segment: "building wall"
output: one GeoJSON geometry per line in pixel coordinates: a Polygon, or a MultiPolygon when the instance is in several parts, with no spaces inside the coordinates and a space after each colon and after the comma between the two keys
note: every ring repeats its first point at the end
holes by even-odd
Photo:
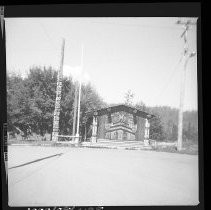
{"type": "Polygon", "coordinates": [[[145,119],[137,116],[137,129],[135,137],[137,141],[144,141],[144,137],[145,123],[145,119]]]}
{"type": "MultiPolygon", "coordinates": [[[[113,139],[132,140],[143,141],[144,139],[145,121],[145,119],[137,116],[137,123],[135,126],[134,124],[132,115],[128,115],[128,117],[129,117],[127,121],[129,125],[135,133],[135,135],[128,133],[127,132],[126,136],[122,130],[117,130],[117,134],[116,131],[108,132],[105,131],[111,126],[108,123],[107,115],[103,115],[98,117],[98,123],[97,138],[102,139],[108,139],[115,140],[113,139]]],[[[113,114],[112,118],[112,122],[115,116],[113,114]]]]}
{"type": "Polygon", "coordinates": [[[106,132],[105,125],[107,120],[107,116],[105,115],[101,116],[99,116],[98,119],[98,125],[97,134],[97,138],[102,139],[104,139],[106,136],[106,132]]]}

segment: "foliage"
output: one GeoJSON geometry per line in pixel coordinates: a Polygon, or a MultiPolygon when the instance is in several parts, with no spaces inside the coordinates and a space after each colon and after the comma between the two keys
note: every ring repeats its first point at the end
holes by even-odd
{"type": "Polygon", "coordinates": [[[149,138],[154,140],[163,141],[165,138],[163,127],[163,125],[159,116],[157,116],[153,118],[150,121],[150,129],[149,138]]]}
{"type": "Polygon", "coordinates": [[[28,100],[29,95],[27,91],[26,82],[24,79],[17,75],[12,75],[11,77],[7,76],[7,115],[8,127],[8,131],[16,130],[16,126],[18,126],[23,132],[25,134],[27,133],[27,129],[30,124],[30,117],[31,113],[30,104],[29,98],[28,100]]]}
{"type": "MultiPolygon", "coordinates": [[[[30,69],[26,79],[14,74],[10,75],[7,75],[7,112],[8,132],[20,132],[22,131],[25,136],[30,129],[35,133],[43,136],[46,133],[52,133],[53,121],[53,117],[56,93],[57,71],[56,71],[50,67],[34,67],[30,69]]],[[[133,106],[139,109],[153,114],[157,117],[150,121],[150,138],[160,140],[173,141],[177,141],[178,121],[178,109],[165,106],[148,107],[141,101],[133,106]]],[[[64,77],[63,80],[60,119],[60,133],[72,135],[73,119],[73,111],[75,90],[78,86],[77,82],[74,82],[71,77],[64,77]]],[[[106,106],[102,99],[90,83],[86,84],[82,84],[81,95],[80,128],[81,134],[82,136],[86,132],[90,134],[90,129],[92,120],[86,118],[86,113],[106,106]]],[[[183,117],[183,140],[198,141],[198,115],[197,111],[185,111],[183,117]]],[[[134,95],[130,89],[125,96],[125,103],[132,106],[134,95]]]]}
{"type": "Polygon", "coordinates": [[[31,127],[34,132],[39,134],[43,136],[46,132],[51,132],[52,128],[53,113],[56,93],[55,94],[56,89],[56,85],[57,75],[56,73],[51,67],[42,69],[38,67],[31,68],[29,74],[26,80],[27,85],[26,86],[29,97],[31,113],[32,113],[30,118],[31,122],[31,127]]]}
{"type": "MultiPolygon", "coordinates": [[[[52,133],[54,108],[55,104],[56,90],[57,76],[57,72],[50,67],[46,68],[36,67],[30,68],[30,71],[26,78],[24,79],[17,75],[7,75],[7,104],[8,126],[8,131],[16,132],[15,126],[26,134],[29,129],[33,132],[42,136],[46,133],[52,133]]],[[[75,89],[78,87],[77,83],[73,82],[71,77],[63,77],[60,118],[60,133],[69,135],[72,133],[73,115],[73,109],[75,89]]],[[[101,107],[105,104],[91,85],[92,84],[82,84],[81,101],[81,109],[80,118],[81,122],[85,122],[85,113],[101,107]]]]}
{"type": "MultiPolygon", "coordinates": [[[[178,109],[173,108],[166,106],[158,106],[156,107],[147,107],[146,110],[151,113],[155,114],[156,116],[160,116],[160,120],[162,123],[164,135],[166,141],[176,141],[177,139],[178,133],[177,135],[178,129],[178,109]]],[[[198,139],[198,120],[197,111],[185,111],[183,115],[183,139],[186,140],[197,141],[198,139]]]]}
{"type": "Polygon", "coordinates": [[[128,105],[132,105],[133,104],[134,94],[131,90],[128,90],[125,95],[125,104],[128,105]]]}
{"type": "Polygon", "coordinates": [[[148,111],[146,110],[147,108],[144,102],[143,101],[139,101],[141,102],[136,103],[135,108],[136,108],[142,111],[148,111]]]}

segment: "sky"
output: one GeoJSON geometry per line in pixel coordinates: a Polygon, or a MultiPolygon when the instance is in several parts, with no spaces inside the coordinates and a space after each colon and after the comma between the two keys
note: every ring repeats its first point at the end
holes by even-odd
{"type": "MultiPolygon", "coordinates": [[[[63,74],[67,76],[71,75],[78,80],[81,70],[83,75],[83,82],[90,82],[95,88],[104,101],[108,103],[124,103],[125,93],[130,89],[134,94],[133,104],[143,102],[148,106],[158,106],[163,105],[178,108],[180,99],[180,89],[181,73],[184,67],[184,59],[181,60],[183,52],[184,41],[180,36],[184,30],[183,26],[176,24],[177,19],[184,20],[189,19],[196,23],[197,18],[166,17],[160,18],[156,17],[146,18],[142,17],[114,18],[88,18],[5,18],[6,28],[6,51],[7,73],[16,73],[25,77],[32,66],[51,66],[58,70],[60,64],[62,39],[65,38],[65,44],[63,74]]],[[[197,110],[197,54],[189,59],[186,71],[186,77],[184,110],[197,110]]],[[[197,51],[197,47],[196,26],[192,26],[188,32],[188,40],[190,52],[197,51]]]]}

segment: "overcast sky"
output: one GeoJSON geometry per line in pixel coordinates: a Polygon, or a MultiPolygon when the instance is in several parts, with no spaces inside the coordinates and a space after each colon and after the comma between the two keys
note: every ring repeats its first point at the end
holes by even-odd
{"type": "MultiPolygon", "coordinates": [[[[58,69],[60,62],[62,38],[65,38],[64,67],[64,75],[72,74],[77,77],[81,60],[81,46],[84,45],[83,68],[84,79],[91,82],[105,102],[112,103],[123,103],[125,94],[129,89],[135,94],[134,103],[142,101],[148,106],[163,105],[167,105],[173,107],[179,107],[180,73],[183,67],[183,62],[178,63],[183,53],[184,40],[180,38],[184,28],[180,25],[174,24],[179,18],[151,18],[6,18],[6,43],[7,73],[15,72],[22,75],[26,75],[31,66],[51,66],[58,69]]],[[[189,60],[187,70],[185,99],[184,106],[185,110],[197,110],[197,55],[189,60]]],[[[191,51],[197,51],[196,46],[196,26],[192,26],[188,32],[188,36],[189,46],[191,51]]],[[[192,21],[196,22],[197,18],[191,18],[192,21]]],[[[183,21],[188,18],[182,18],[183,21]]]]}

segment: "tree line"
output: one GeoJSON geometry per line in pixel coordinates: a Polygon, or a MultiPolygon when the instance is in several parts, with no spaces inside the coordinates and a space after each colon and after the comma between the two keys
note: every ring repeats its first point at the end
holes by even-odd
{"type": "MultiPolygon", "coordinates": [[[[175,108],[172,108],[168,106],[160,106],[148,107],[142,102],[139,103],[135,105],[135,106],[140,109],[147,112],[155,115],[156,117],[152,119],[151,118],[150,127],[150,138],[153,139],[163,141],[161,140],[170,141],[175,141],[177,140],[178,132],[178,114],[179,110],[175,108]]],[[[196,111],[185,111],[183,114],[183,139],[185,140],[198,141],[198,112],[196,111]]]]}
{"type": "MultiPolygon", "coordinates": [[[[47,133],[52,133],[53,127],[53,117],[55,105],[57,77],[57,72],[51,67],[34,67],[29,70],[27,77],[23,78],[18,75],[7,75],[7,117],[8,131],[12,133],[18,132],[18,130],[22,131],[26,136],[29,129],[33,133],[43,136],[47,133]]],[[[59,127],[62,134],[72,134],[73,120],[73,109],[75,89],[78,87],[78,82],[73,81],[71,77],[63,77],[62,86],[62,91],[61,106],[59,127]]],[[[102,99],[90,83],[86,84],[82,84],[81,92],[80,129],[82,131],[85,123],[91,124],[86,118],[86,113],[106,106],[102,99]]]]}
{"type": "MultiPolygon", "coordinates": [[[[30,132],[43,136],[47,133],[51,134],[53,129],[53,117],[56,94],[57,71],[51,67],[32,67],[29,71],[28,75],[24,78],[16,74],[8,75],[7,73],[7,117],[8,131],[12,133],[23,132],[26,136],[30,127],[30,132]]],[[[177,132],[178,110],[166,106],[154,107],[148,107],[142,102],[132,105],[141,110],[157,115],[155,119],[151,120],[150,139],[174,141],[177,139],[177,132]]],[[[60,118],[59,126],[61,134],[68,135],[72,134],[75,90],[79,85],[70,77],[63,77],[62,86],[62,92],[60,118]]],[[[91,119],[87,119],[86,114],[91,111],[112,105],[104,102],[90,82],[87,84],[82,84],[81,95],[80,126],[80,130],[83,134],[86,125],[88,137],[91,135],[91,119]]],[[[198,137],[198,126],[197,112],[195,111],[184,112],[184,123],[183,138],[197,141],[198,137]]],[[[127,93],[126,104],[130,103],[133,96],[133,93],[127,93]]]]}
{"type": "MultiPolygon", "coordinates": [[[[156,117],[151,119],[150,122],[150,139],[152,139],[160,141],[175,141],[177,140],[178,132],[178,114],[179,110],[178,109],[167,106],[157,106],[149,107],[151,106],[146,106],[144,102],[142,101],[139,102],[134,104],[133,99],[135,94],[130,90],[128,90],[125,94],[125,104],[132,106],[141,110],[155,115],[156,117]]],[[[183,139],[185,140],[189,140],[197,142],[198,140],[198,112],[196,111],[185,111],[183,115],[183,139]]]]}

